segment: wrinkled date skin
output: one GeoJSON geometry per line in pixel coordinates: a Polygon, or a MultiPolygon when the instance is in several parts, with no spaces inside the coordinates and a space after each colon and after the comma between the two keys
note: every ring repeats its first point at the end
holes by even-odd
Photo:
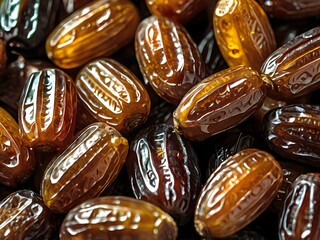
{"type": "Polygon", "coordinates": [[[101,56],[109,56],[132,41],[140,19],[138,11],[134,5],[128,0],[97,0],[90,3],[74,12],[69,16],[58,24],[48,37],[46,44],[46,48],[47,56],[58,66],[62,68],[73,68],[81,66],[94,59],[101,56]]]}
{"type": "Polygon", "coordinates": [[[85,202],[71,210],[66,217],[60,229],[60,240],[66,240],[89,239],[93,240],[106,239],[115,239],[138,240],[152,239],[163,240],[172,240],[176,239],[178,233],[176,224],[170,216],[159,208],[152,204],[144,201],[122,196],[111,196],[107,197],[99,197],[85,202]]]}
{"type": "Polygon", "coordinates": [[[30,151],[26,145],[22,140],[19,134],[18,124],[16,122],[4,109],[0,108],[0,183],[11,187],[15,187],[29,179],[33,172],[36,164],[33,152],[30,151]]]}
{"type": "Polygon", "coordinates": [[[7,58],[6,47],[5,41],[4,39],[0,37],[0,73],[5,67],[7,62],[7,58]]]}
{"type": "Polygon", "coordinates": [[[219,168],[214,171],[203,188],[199,197],[196,208],[194,221],[196,229],[201,236],[208,238],[230,236],[250,223],[264,211],[272,201],[281,185],[283,176],[282,170],[279,164],[272,155],[266,152],[251,148],[243,150],[232,156],[222,163],[219,168]]]}
{"type": "Polygon", "coordinates": [[[248,67],[240,66],[236,66],[216,73],[203,80],[188,91],[173,114],[175,128],[188,139],[193,140],[200,141],[233,127],[245,120],[257,110],[263,103],[265,96],[265,89],[264,84],[259,74],[255,71],[248,67]]]}
{"type": "Polygon", "coordinates": [[[53,69],[48,68],[31,74],[24,88],[20,99],[18,116],[19,124],[20,134],[29,147],[37,150],[48,151],[58,150],[65,147],[72,139],[75,127],[77,103],[77,97],[75,84],[71,78],[61,70],[52,68],[53,69]]]}
{"type": "Polygon", "coordinates": [[[52,214],[42,201],[41,196],[35,193],[30,190],[21,190],[12,193],[0,202],[0,239],[5,240],[30,239],[39,240],[51,240],[53,237],[53,233],[56,227],[54,222],[54,218],[52,214]]]}
{"type": "Polygon", "coordinates": [[[254,0],[218,0],[213,16],[213,28],[218,45],[224,58],[230,67],[240,65],[249,66],[258,71],[265,60],[276,48],[276,43],[273,31],[267,16],[261,6],[254,0]]]}
{"type": "Polygon", "coordinates": [[[311,239],[320,239],[319,227],[320,221],[319,222],[320,201],[320,173],[309,173],[307,174],[301,175],[293,182],[288,190],[288,192],[280,219],[279,228],[279,239],[282,240],[311,239]]]}
{"type": "Polygon", "coordinates": [[[128,151],[128,142],[118,131],[104,123],[95,123],[90,125],[78,134],[68,148],[51,161],[47,167],[44,173],[41,185],[41,194],[46,205],[52,210],[56,212],[64,213],[68,211],[76,205],[86,200],[99,195],[101,192],[113,182],[119,173],[126,159],[128,151]]]}
{"type": "Polygon", "coordinates": [[[320,27],[316,27],[300,35],[295,37],[290,41],[272,53],[265,61],[260,72],[265,81],[269,82],[268,95],[273,98],[283,100],[290,99],[304,95],[305,95],[319,88],[320,84],[320,27]]]}
{"type": "Polygon", "coordinates": [[[181,99],[190,88],[203,79],[206,75],[205,65],[198,50],[196,45],[184,27],[167,18],[162,17],[150,16],[140,23],[136,33],[135,42],[136,55],[140,69],[145,78],[160,97],[173,104],[178,105],[181,99]]]}
{"type": "Polygon", "coordinates": [[[147,91],[144,86],[136,76],[129,70],[121,64],[111,59],[100,59],[87,64],[79,73],[77,77],[76,83],[79,99],[82,105],[88,111],[82,113],[82,117],[84,121],[93,122],[105,122],[115,128],[122,133],[128,133],[134,130],[144,123],[147,119],[150,111],[151,102],[147,91]]]}
{"type": "Polygon", "coordinates": [[[264,120],[265,121],[264,126],[265,126],[264,133],[268,146],[274,151],[286,158],[294,160],[298,162],[314,166],[320,167],[320,122],[320,106],[316,105],[306,105],[296,104],[286,106],[270,111],[266,116],[264,120]]]}
{"type": "Polygon", "coordinates": [[[198,159],[190,144],[183,139],[180,135],[175,132],[173,126],[164,124],[160,124],[147,127],[139,133],[131,144],[126,166],[130,183],[135,197],[152,203],[158,206],[173,217],[179,224],[184,224],[192,217],[194,209],[195,202],[201,186],[201,180],[198,159]]]}

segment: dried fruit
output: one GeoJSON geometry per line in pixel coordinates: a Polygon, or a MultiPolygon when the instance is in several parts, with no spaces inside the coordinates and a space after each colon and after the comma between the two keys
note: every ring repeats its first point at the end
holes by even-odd
{"type": "Polygon", "coordinates": [[[0,72],[5,68],[7,60],[6,47],[4,39],[0,37],[0,72]]]}

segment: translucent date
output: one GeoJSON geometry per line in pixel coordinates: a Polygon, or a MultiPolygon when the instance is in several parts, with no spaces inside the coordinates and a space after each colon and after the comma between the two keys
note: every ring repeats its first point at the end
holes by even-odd
{"type": "Polygon", "coordinates": [[[65,218],[60,230],[60,240],[68,240],[87,239],[96,240],[100,239],[139,240],[151,239],[164,240],[173,240],[177,238],[177,226],[173,219],[159,208],[154,205],[144,201],[122,196],[111,196],[109,197],[100,197],[89,200],[76,207],[69,212],[65,218]]]}
{"type": "Polygon", "coordinates": [[[51,151],[64,148],[72,139],[75,126],[77,103],[76,87],[72,79],[65,73],[59,69],[47,68],[31,74],[24,87],[19,104],[19,110],[18,114],[20,134],[29,147],[44,151],[51,151]]]}
{"type": "Polygon", "coordinates": [[[264,84],[259,74],[255,71],[248,67],[241,66],[237,66],[219,72],[210,76],[191,88],[181,101],[173,115],[175,128],[188,139],[200,141],[235,126],[245,120],[257,110],[263,103],[265,96],[265,89],[264,84]]]}
{"type": "Polygon", "coordinates": [[[6,47],[5,41],[4,39],[0,37],[0,73],[5,67],[7,62],[7,58],[6,47]]]}
{"type": "Polygon", "coordinates": [[[319,88],[320,86],[320,78],[319,74],[320,68],[320,27],[316,27],[294,38],[272,53],[265,61],[260,71],[263,78],[268,82],[269,82],[268,95],[275,99],[286,100],[305,95],[319,88]]]}
{"type": "Polygon", "coordinates": [[[56,156],[48,165],[44,173],[41,185],[41,194],[46,205],[52,210],[56,212],[65,213],[78,204],[84,201],[99,195],[101,192],[113,182],[119,173],[126,159],[128,151],[128,142],[118,131],[104,123],[94,123],[85,128],[75,137],[73,141],[66,150],[56,156]]]}
{"type": "Polygon", "coordinates": [[[53,216],[49,210],[44,204],[40,196],[30,190],[21,190],[12,193],[0,202],[0,239],[5,240],[16,240],[25,239],[44,240],[48,240],[52,239],[54,231],[56,227],[53,216]]]}
{"type": "Polygon", "coordinates": [[[319,216],[318,214],[320,210],[320,173],[309,173],[307,174],[301,175],[293,182],[288,190],[287,195],[280,219],[279,228],[279,239],[282,240],[311,239],[320,239],[319,227],[319,216]]]}
{"type": "Polygon", "coordinates": [[[201,56],[195,44],[190,36],[182,26],[165,17],[160,17],[152,16],[145,19],[140,23],[136,33],[135,42],[136,55],[140,69],[145,78],[160,97],[169,102],[177,105],[188,90],[206,76],[205,65],[202,60],[201,56]]]}
{"type": "Polygon", "coordinates": [[[0,183],[11,187],[15,187],[29,179],[33,172],[36,164],[33,152],[30,151],[26,145],[22,140],[19,134],[18,124],[16,122],[3,108],[0,108],[0,183]]]}
{"type": "Polygon", "coordinates": [[[174,130],[173,126],[164,124],[160,124],[151,126],[142,130],[136,137],[131,144],[127,160],[127,169],[130,183],[135,197],[152,203],[158,206],[173,217],[179,224],[184,224],[192,217],[196,201],[201,185],[201,180],[198,159],[191,145],[178,134],[174,130]]]}
{"type": "Polygon", "coordinates": [[[137,77],[128,69],[121,64],[111,59],[100,59],[91,62],[84,66],[77,76],[76,83],[80,103],[86,110],[81,113],[83,120],[89,122],[105,122],[115,128],[122,133],[127,133],[133,131],[145,122],[149,116],[151,102],[147,90],[137,77]]]}
{"type": "Polygon", "coordinates": [[[230,236],[244,227],[261,214],[269,205],[275,196],[282,183],[283,175],[282,170],[279,164],[272,155],[266,152],[251,148],[243,150],[229,158],[221,164],[219,168],[214,171],[203,188],[198,200],[195,213],[195,226],[199,234],[207,239],[218,237],[226,237],[230,236]]]}
{"type": "Polygon", "coordinates": [[[133,40],[136,29],[140,20],[138,11],[134,5],[128,0],[97,0],[90,3],[79,9],[60,22],[47,38],[46,47],[47,56],[58,66],[62,68],[73,68],[81,66],[94,59],[101,56],[109,56],[133,40]]]}
{"type": "Polygon", "coordinates": [[[258,71],[265,60],[276,48],[276,43],[273,31],[266,14],[260,5],[254,0],[218,0],[213,17],[213,27],[216,40],[223,56],[230,67],[232,66],[243,65],[249,66],[258,71]]]}
{"type": "Polygon", "coordinates": [[[320,165],[320,106],[316,105],[310,105],[296,104],[286,106],[270,111],[266,116],[264,126],[265,126],[264,133],[268,145],[271,149],[284,157],[306,164],[319,167],[320,165]]]}

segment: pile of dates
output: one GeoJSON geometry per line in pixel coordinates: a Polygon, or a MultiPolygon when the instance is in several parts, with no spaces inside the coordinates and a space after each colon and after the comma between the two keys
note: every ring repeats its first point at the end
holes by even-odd
{"type": "Polygon", "coordinates": [[[320,14],[320,1],[299,0],[33,0],[0,0],[0,240],[77,240],[145,240],[154,239],[161,240],[182,239],[283,240],[320,239],[320,14]]]}

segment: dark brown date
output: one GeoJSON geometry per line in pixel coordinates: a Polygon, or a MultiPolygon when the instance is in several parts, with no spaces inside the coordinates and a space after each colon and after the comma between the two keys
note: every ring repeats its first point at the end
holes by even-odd
{"type": "Polygon", "coordinates": [[[6,46],[5,41],[0,35],[0,72],[4,69],[6,65],[7,59],[6,46]]]}
{"type": "Polygon", "coordinates": [[[133,193],[137,199],[141,199],[155,204],[168,213],[180,224],[186,223],[192,216],[196,199],[201,186],[201,180],[198,159],[190,144],[174,131],[173,126],[164,124],[150,126],[141,131],[136,137],[131,144],[126,166],[133,193]]]}

